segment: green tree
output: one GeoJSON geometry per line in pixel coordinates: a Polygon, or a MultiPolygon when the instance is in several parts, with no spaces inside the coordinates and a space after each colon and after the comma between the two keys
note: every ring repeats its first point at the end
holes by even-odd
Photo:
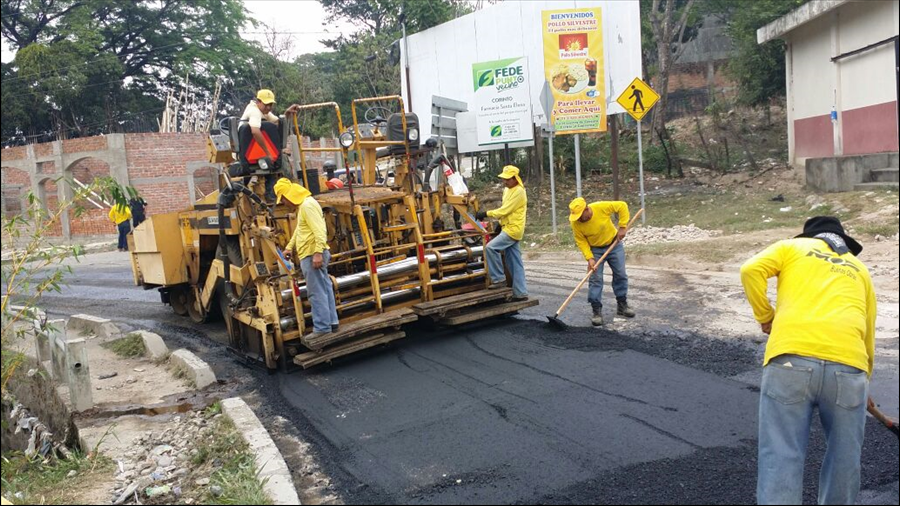
{"type": "Polygon", "coordinates": [[[719,13],[728,19],[727,30],[733,41],[736,54],[728,63],[727,71],[739,84],[738,100],[742,103],[748,105],[764,104],[774,97],[783,97],[785,92],[785,46],[782,40],[771,41],[761,45],[757,43],[757,30],[803,4],[809,0],[759,0],[736,3],[723,0],[710,0],[710,11],[719,13]]]}
{"type": "Polygon", "coordinates": [[[3,72],[3,110],[16,114],[24,123],[3,121],[3,135],[8,137],[27,129],[33,132],[51,131],[90,134],[99,126],[111,132],[132,114],[139,112],[158,114],[162,97],[188,72],[199,89],[211,89],[216,78],[222,75],[233,75],[253,53],[238,32],[249,18],[240,0],[141,0],[125,2],[114,0],[4,0],[2,4],[2,36],[17,53],[15,59],[3,72]],[[21,104],[7,104],[16,97],[25,97],[21,104]]]}

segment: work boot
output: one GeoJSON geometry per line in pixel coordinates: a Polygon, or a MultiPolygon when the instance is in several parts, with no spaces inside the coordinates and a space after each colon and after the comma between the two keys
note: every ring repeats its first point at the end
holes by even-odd
{"type": "Polygon", "coordinates": [[[622,297],[623,298],[617,298],[618,307],[617,310],[617,315],[622,316],[628,318],[634,318],[636,314],[629,306],[626,298],[622,297]]]}
{"type": "Polygon", "coordinates": [[[594,327],[599,327],[604,325],[604,320],[602,314],[602,306],[594,306],[593,309],[593,315],[591,321],[594,327]]]}
{"type": "Polygon", "coordinates": [[[505,280],[500,282],[493,282],[489,285],[488,289],[491,290],[496,290],[503,289],[507,288],[507,284],[505,280]]]}
{"type": "Polygon", "coordinates": [[[329,334],[329,332],[313,332],[306,336],[306,339],[310,340],[314,340],[320,338],[329,334]]]}
{"type": "Polygon", "coordinates": [[[515,295],[510,299],[514,302],[520,302],[525,301],[529,299],[529,295],[515,295]]]}
{"type": "Polygon", "coordinates": [[[333,333],[337,333],[339,330],[339,325],[337,324],[335,324],[331,326],[331,332],[333,333]]]}

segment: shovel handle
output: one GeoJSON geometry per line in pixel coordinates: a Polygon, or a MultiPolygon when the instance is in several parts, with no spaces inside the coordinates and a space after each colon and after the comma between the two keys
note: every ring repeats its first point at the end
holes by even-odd
{"type": "Polygon", "coordinates": [[[887,428],[894,432],[896,434],[898,434],[898,427],[896,422],[888,417],[878,409],[873,399],[869,396],[867,409],[870,414],[887,428]]]}
{"type": "MultiPolygon", "coordinates": [[[[558,317],[563,312],[583,286],[603,263],[607,257],[618,244],[619,240],[617,237],[602,256],[595,264],[593,269],[589,270],[587,274],[576,287],[559,309],[554,317],[558,317]]],[[[643,213],[644,209],[640,209],[633,217],[626,227],[629,229],[643,213]]]]}

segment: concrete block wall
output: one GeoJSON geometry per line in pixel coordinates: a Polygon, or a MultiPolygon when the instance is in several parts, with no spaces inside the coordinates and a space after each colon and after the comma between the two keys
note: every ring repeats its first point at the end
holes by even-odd
{"type": "Polygon", "coordinates": [[[853,191],[856,185],[872,181],[870,174],[872,170],[898,167],[898,153],[880,153],[876,154],[847,156],[841,157],[811,158],[806,160],[806,172],[807,186],[812,190],[829,193],[853,191]]]}

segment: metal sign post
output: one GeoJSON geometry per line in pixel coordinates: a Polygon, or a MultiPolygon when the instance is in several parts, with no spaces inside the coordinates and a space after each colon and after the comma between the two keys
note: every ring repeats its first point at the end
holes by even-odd
{"type": "MultiPolygon", "coordinates": [[[[644,82],[639,78],[635,78],[632,82],[621,94],[616,101],[624,108],[626,112],[636,120],[637,126],[640,189],[641,209],[645,211],[645,196],[643,166],[642,135],[642,119],[650,110],[660,98],[658,94],[644,82]]],[[[642,223],[646,224],[646,211],[642,216],[642,223]]]]}
{"type": "MultiPolygon", "coordinates": [[[[637,139],[638,147],[639,169],[640,193],[640,201],[641,209],[645,211],[645,189],[644,184],[642,140],[642,128],[641,121],[637,120],[637,139]]],[[[642,216],[642,224],[646,224],[646,212],[642,216]]]]}
{"type": "Polygon", "coordinates": [[[582,197],[582,186],[581,167],[580,138],[580,134],[575,134],[574,139],[575,161],[576,185],[576,197],[582,197]]]}
{"type": "Polygon", "coordinates": [[[545,82],[540,96],[545,118],[546,118],[549,132],[549,166],[550,172],[551,194],[552,229],[555,237],[558,233],[556,199],[555,174],[555,166],[553,146],[554,142],[555,130],[552,119],[552,108],[554,99],[550,90],[549,83],[545,82]]]}
{"type": "Polygon", "coordinates": [[[554,236],[558,235],[557,215],[556,202],[555,173],[553,146],[554,136],[555,130],[551,123],[549,126],[550,131],[549,136],[549,164],[550,174],[551,196],[552,228],[554,236]]]}

